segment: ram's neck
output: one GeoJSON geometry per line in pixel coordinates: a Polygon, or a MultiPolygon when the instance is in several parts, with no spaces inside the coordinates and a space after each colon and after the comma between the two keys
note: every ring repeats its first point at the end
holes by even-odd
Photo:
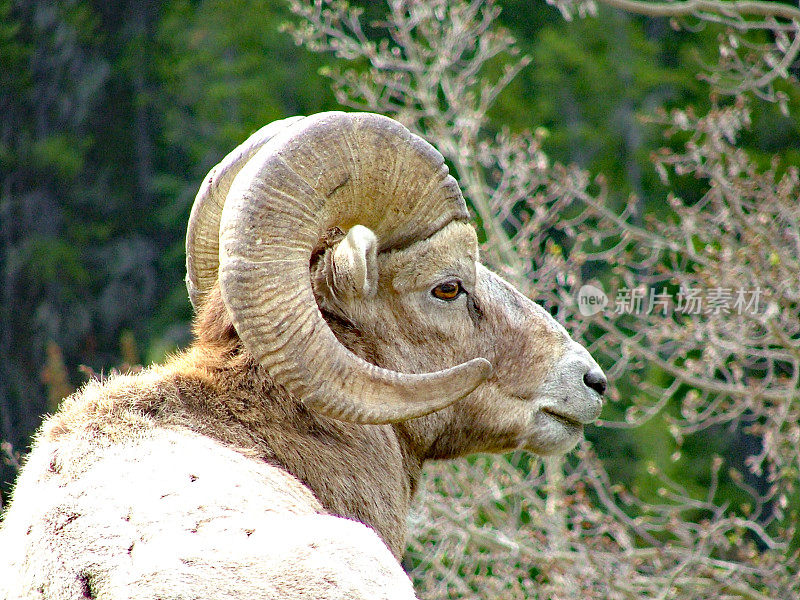
{"type": "MultiPolygon", "coordinates": [[[[276,385],[242,345],[232,326],[216,286],[209,294],[194,326],[199,343],[175,364],[175,373],[193,372],[206,379],[211,389],[199,394],[191,410],[202,416],[197,422],[202,431],[284,468],[306,484],[330,513],[361,521],[375,529],[399,559],[405,544],[406,519],[411,497],[419,477],[421,462],[415,450],[415,440],[396,427],[347,423],[328,418],[306,409],[298,400],[276,385]]],[[[346,345],[366,359],[370,359],[368,349],[360,347],[361,339],[344,325],[333,322],[332,328],[346,345]]]]}
{"type": "Polygon", "coordinates": [[[421,462],[411,449],[410,442],[392,426],[359,425],[333,420],[307,410],[302,404],[275,385],[263,369],[252,360],[239,344],[199,344],[176,362],[174,373],[193,373],[204,380],[203,391],[192,398],[185,398],[186,408],[195,415],[198,430],[264,460],[283,467],[308,486],[317,498],[330,513],[360,521],[376,530],[396,556],[401,557],[405,545],[406,519],[411,497],[419,476],[421,462]]]}

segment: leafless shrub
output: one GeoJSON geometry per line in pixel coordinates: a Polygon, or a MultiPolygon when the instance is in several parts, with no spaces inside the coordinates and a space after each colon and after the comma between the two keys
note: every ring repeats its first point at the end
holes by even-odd
{"type": "MultiPolygon", "coordinates": [[[[718,104],[705,116],[682,109],[652,117],[667,135],[682,135],[682,148],[653,153],[653,166],[668,187],[690,176],[704,182],[702,197],[685,200],[672,192],[657,209],[633,197],[622,209],[613,207],[602,177],[548,160],[537,134],[515,134],[489,123],[486,109],[529,59],[518,55],[512,38],[494,22],[499,10],[492,1],[389,0],[385,22],[364,25],[360,11],[339,2],[291,0],[292,11],[302,20],[289,28],[299,44],[352,62],[356,67],[329,70],[339,100],[345,105],[389,114],[425,136],[448,158],[487,236],[483,259],[548,307],[599,357],[612,382],[611,397],[627,409],[623,420],[603,423],[608,429],[637,427],[656,416],[666,421],[679,449],[682,441],[724,427],[759,442],[742,474],[720,457],[709,457],[708,486],[702,493],[688,490],[653,465],[648,469],[658,492],[650,499],[614,483],[587,443],[572,461],[556,458],[539,463],[521,455],[486,457],[428,468],[411,522],[413,534],[408,553],[419,592],[426,598],[788,598],[800,595],[797,555],[789,556],[795,521],[785,511],[800,469],[800,181],[797,168],[759,167],[736,143],[740,130],[750,125],[746,100],[718,104]],[[719,491],[722,483],[737,487],[747,502],[733,504],[719,491]],[[579,305],[586,292],[609,305],[579,305]],[[748,483],[748,471],[762,478],[758,490],[748,483]]],[[[777,100],[771,86],[797,54],[799,13],[778,3],[749,2],[740,14],[721,2],[655,3],[602,1],[648,15],[645,4],[657,6],[663,15],[723,22],[742,35],[758,25],[774,34],[773,42],[749,49],[747,64],[721,47],[723,62],[707,77],[736,93],[747,90],[777,100]]],[[[563,11],[590,11],[591,6],[560,3],[563,11]]]]}
{"type": "Polygon", "coordinates": [[[682,0],[662,2],[645,0],[546,0],[550,4],[556,6],[567,19],[577,15],[597,14],[596,2],[641,15],[669,18],[673,28],[697,30],[712,24],[720,24],[725,28],[719,35],[719,55],[716,65],[707,65],[702,77],[722,92],[735,95],[750,92],[765,100],[778,102],[786,112],[786,94],[775,89],[774,82],[791,77],[789,71],[800,53],[800,8],[781,2],[759,1],[731,2],[727,0],[682,0]],[[761,37],[749,35],[754,31],[766,33],[761,37]]]}
{"type": "Polygon", "coordinates": [[[796,591],[796,570],[781,550],[783,545],[765,533],[756,516],[744,518],[726,512],[715,498],[723,461],[715,461],[712,481],[705,498],[692,497],[677,483],[664,478],[660,503],[645,502],[618,486],[612,485],[596,458],[584,447],[576,467],[563,474],[558,463],[518,467],[519,456],[512,455],[503,460],[486,456],[456,465],[438,464],[428,468],[417,507],[411,519],[413,533],[407,553],[417,567],[412,573],[422,598],[581,598],[614,599],[666,598],[791,598],[796,591]]]}

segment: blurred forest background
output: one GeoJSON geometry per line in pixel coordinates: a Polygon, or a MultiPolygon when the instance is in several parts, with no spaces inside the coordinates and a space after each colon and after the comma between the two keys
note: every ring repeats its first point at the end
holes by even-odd
{"type": "Polygon", "coordinates": [[[489,262],[547,307],[596,352],[615,384],[603,427],[587,431],[589,442],[567,461],[537,463],[518,454],[498,462],[481,457],[430,475],[411,523],[417,537],[406,560],[424,597],[524,597],[546,588],[541,597],[786,598],[797,592],[798,457],[798,315],[800,108],[797,62],[749,89],[717,67],[748,42],[753,53],[777,44],[788,57],[798,30],[759,30],[741,42],[724,20],[650,18],[594,4],[519,0],[415,3],[431,9],[416,15],[408,3],[353,3],[364,15],[341,4],[256,0],[74,1],[0,0],[0,440],[4,440],[0,498],[5,504],[20,460],[42,418],[92,374],[158,361],[190,343],[191,309],[183,282],[185,226],[194,196],[206,172],[253,131],[276,118],[355,106],[391,114],[421,133],[445,154],[479,220],[489,262]],[[727,272],[739,286],[763,288],[765,300],[754,349],[746,343],[750,326],[649,315],[580,319],[574,301],[580,283],[601,282],[612,300],[626,286],[724,285],[727,272]],[[432,82],[411,67],[415,35],[424,41],[417,50],[454,59],[432,82]],[[480,506],[467,539],[448,529],[430,496],[455,496],[441,504],[459,516],[480,506]],[[561,520],[562,535],[531,517],[539,502],[542,514],[580,515],[561,520]],[[461,551],[497,558],[510,551],[503,568],[456,558],[461,551]],[[483,501],[463,489],[470,479],[485,492],[483,501]],[[739,336],[742,347],[706,355],[739,336]],[[542,534],[520,542],[512,537],[525,528],[542,534]],[[440,536],[455,535],[461,550],[448,547],[440,536]],[[521,508],[513,498],[537,488],[521,508]],[[572,566],[559,576],[552,557],[572,566]],[[661,331],[661,339],[641,338],[642,331],[661,331]]]}

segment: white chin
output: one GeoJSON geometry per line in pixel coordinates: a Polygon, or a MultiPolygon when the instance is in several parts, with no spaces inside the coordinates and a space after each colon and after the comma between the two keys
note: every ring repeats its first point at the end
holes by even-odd
{"type": "Polygon", "coordinates": [[[567,422],[537,410],[531,420],[529,432],[522,446],[526,449],[540,455],[547,455],[562,454],[572,449],[583,437],[583,425],[576,422],[567,422]]]}

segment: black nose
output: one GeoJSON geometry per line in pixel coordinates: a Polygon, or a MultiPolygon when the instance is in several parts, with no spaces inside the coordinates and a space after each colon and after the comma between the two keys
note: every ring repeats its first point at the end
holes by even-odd
{"type": "Polygon", "coordinates": [[[589,387],[597,392],[602,396],[605,392],[607,387],[607,380],[601,369],[595,369],[586,373],[583,378],[585,384],[589,387]]]}

